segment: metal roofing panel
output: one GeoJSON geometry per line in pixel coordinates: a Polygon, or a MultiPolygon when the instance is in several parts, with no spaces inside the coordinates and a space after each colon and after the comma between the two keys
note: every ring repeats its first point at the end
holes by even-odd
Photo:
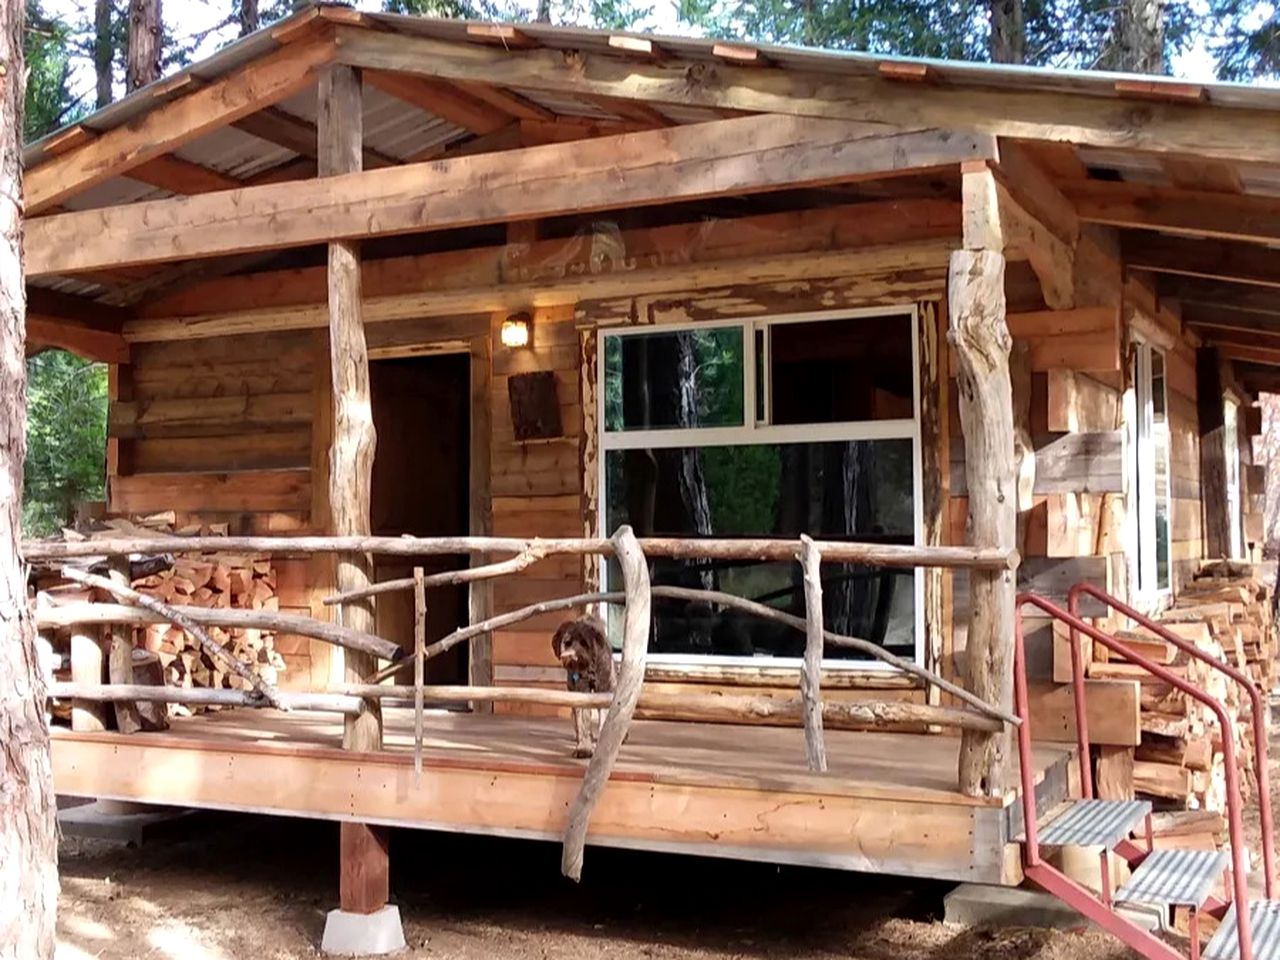
{"type": "Polygon", "coordinates": [[[296,156],[292,151],[267,142],[233,127],[229,126],[217,129],[173,152],[181,158],[238,179],[244,179],[287,162],[296,156]]]}
{"type": "Polygon", "coordinates": [[[166,199],[175,195],[171,193],[142,182],[122,177],[116,177],[82,191],[64,200],[61,205],[69,210],[81,210],[96,209],[148,200],[166,199]]]}
{"type": "Polygon", "coordinates": [[[527,99],[560,115],[601,120],[621,120],[618,115],[597,104],[562,93],[518,88],[510,88],[515,92],[527,99]]]}

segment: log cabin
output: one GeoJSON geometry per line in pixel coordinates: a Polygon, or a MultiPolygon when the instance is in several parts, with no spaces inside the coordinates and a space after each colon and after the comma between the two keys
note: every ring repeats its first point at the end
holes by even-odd
{"type": "MultiPolygon", "coordinates": [[[[307,536],[601,541],[627,526],[640,537],[869,544],[873,561],[796,563],[794,552],[752,561],[647,552],[653,589],[710,588],[805,617],[809,587],[820,580],[816,636],[714,604],[654,597],[636,723],[592,815],[588,843],[1001,884],[1024,880],[1024,810],[1045,811],[1083,790],[1067,648],[1048,617],[1019,612],[1022,592],[1065,605],[1072,586],[1087,582],[1149,614],[1171,605],[1205,558],[1260,558],[1265,471],[1251,459],[1259,393],[1279,386],[1280,93],[1238,86],[929,61],[553,27],[436,20],[311,6],[26,148],[28,351],[63,348],[110,365],[107,511],[125,518],[171,510],[179,527],[227,534],[227,548],[269,556],[280,613],[332,620],[331,597],[395,578],[446,581],[487,550],[334,553],[308,547],[307,536]],[[822,647],[826,630],[863,639],[1005,712],[1015,710],[1015,623],[1024,629],[1028,751],[1015,749],[1010,724],[945,730],[884,705],[944,710],[961,704],[946,688],[849,647],[822,647]],[[686,703],[788,700],[811,676],[827,726],[818,769],[792,709],[713,724],[686,703]]],[[[367,914],[387,902],[387,825],[558,838],[582,778],[549,635],[566,614],[551,611],[487,630],[427,661],[416,684],[495,691],[431,715],[415,777],[412,713],[371,700],[347,716],[241,709],[174,719],[167,731],[127,734],[94,716],[54,734],[56,786],[69,794],[341,820],[343,909],[367,914]]],[[[622,588],[623,551],[554,550],[499,580],[451,578],[416,605],[407,592],[340,606],[342,625],[409,650],[546,599],[622,588]]],[[[374,655],[281,630],[281,695],[348,690],[376,671],[374,655]]],[[[1081,690],[1098,762],[1139,745],[1139,681],[1087,678],[1081,690]]],[[[629,614],[609,606],[610,636],[620,645],[629,614]]],[[[28,542],[29,560],[54,563],[67,553],[28,542]]],[[[1081,613],[1097,628],[1115,618],[1087,598],[1081,613]]]]}

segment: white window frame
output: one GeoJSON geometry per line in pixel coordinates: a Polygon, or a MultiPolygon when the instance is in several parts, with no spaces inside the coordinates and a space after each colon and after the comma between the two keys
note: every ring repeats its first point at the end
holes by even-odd
{"type": "MultiPolygon", "coordinates": [[[[916,546],[924,541],[923,488],[920,422],[919,313],[915,304],[776,315],[735,320],[634,325],[598,329],[597,353],[597,418],[599,443],[597,529],[604,532],[607,521],[606,456],[611,451],[658,447],[695,446],[701,447],[779,443],[905,439],[912,441],[913,535],[916,546]],[[910,326],[912,369],[912,418],[782,426],[757,421],[756,366],[756,334],[759,330],[792,323],[834,321],[872,316],[881,317],[901,316],[910,326]],[[605,338],[667,333],[716,327],[740,328],[743,332],[744,425],[729,427],[701,427],[607,432],[605,412],[605,338]]],[[[803,659],[792,657],[649,653],[650,663],[677,666],[737,666],[799,668],[803,659]]],[[[913,573],[914,619],[914,661],[924,663],[924,571],[917,567],[913,573]]],[[[833,659],[824,660],[824,668],[857,671],[890,671],[897,668],[878,660],[833,659]]],[[[599,583],[606,583],[608,558],[599,558],[599,583]]],[[[761,338],[767,353],[770,338],[766,335],[761,338]]],[[[770,377],[762,378],[768,392],[770,377]]]]}
{"type": "Polygon", "coordinates": [[[1242,559],[1244,555],[1241,448],[1239,434],[1239,403],[1230,396],[1224,396],[1224,427],[1225,493],[1230,524],[1229,555],[1231,559],[1242,559]]]}
{"type": "Polygon", "coordinates": [[[1172,541],[1172,462],[1171,435],[1166,440],[1166,511],[1168,530],[1166,537],[1168,584],[1160,587],[1158,580],[1157,496],[1154,436],[1154,407],[1152,357],[1159,354],[1164,368],[1161,384],[1164,393],[1165,429],[1169,432],[1168,375],[1168,357],[1164,350],[1139,340],[1135,345],[1134,368],[1134,450],[1128,461],[1131,480],[1129,489],[1134,493],[1133,528],[1136,548],[1134,597],[1143,600],[1157,600],[1171,595],[1173,582],[1172,541]]]}

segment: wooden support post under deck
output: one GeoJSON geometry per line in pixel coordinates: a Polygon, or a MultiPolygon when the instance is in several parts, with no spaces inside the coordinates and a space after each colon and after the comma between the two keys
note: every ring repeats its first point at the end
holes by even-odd
{"type": "MultiPolygon", "coordinates": [[[[108,658],[108,679],[113,684],[130,684],[134,683],[133,666],[133,646],[132,627],[120,624],[114,624],[109,627],[108,658]]],[[[131,701],[117,701],[114,706],[117,729],[123,733],[136,733],[142,728],[142,720],[136,703],[131,701]]],[[[128,557],[117,557],[110,561],[109,577],[115,582],[128,585],[130,565],[128,557]]]]}
{"type": "MultiPolygon", "coordinates": [[[[366,535],[370,533],[371,482],[376,439],[372,416],[367,347],[362,316],[360,250],[355,242],[337,241],[328,244],[328,291],[330,364],[333,392],[333,432],[329,469],[329,502],[333,532],[337,535],[366,535]]],[[[318,137],[318,171],[323,177],[362,169],[362,98],[360,74],[352,68],[334,65],[321,75],[319,86],[318,137]]],[[[359,823],[341,823],[340,905],[343,911],[368,914],[381,909],[389,896],[389,862],[386,829],[359,823]]],[[[382,748],[382,711],[377,701],[365,701],[359,713],[345,717],[344,748],[355,751],[375,751],[382,748]]],[[[345,554],[338,556],[336,584],[339,593],[362,589],[371,581],[371,561],[365,554],[345,554]]],[[[340,614],[346,626],[372,633],[374,629],[372,599],[343,604],[340,614]]],[[[348,683],[360,683],[376,670],[376,661],[371,655],[344,651],[345,677],[348,683]]]]}
{"type": "MultiPolygon", "coordinates": [[[[963,200],[964,249],[952,253],[948,282],[950,328],[948,338],[955,351],[960,413],[964,442],[973,545],[1011,549],[1015,546],[1017,509],[1012,393],[1009,365],[1011,339],[1006,322],[1004,239],[993,176],[983,164],[964,167],[963,200]]],[[[1016,570],[980,571],[969,572],[971,606],[966,655],[968,689],[988,703],[1007,709],[1012,705],[1012,660],[1016,570]]],[[[1010,766],[1011,737],[1008,730],[997,733],[965,731],[959,757],[959,788],[968,795],[1001,796],[1010,766]]]]}
{"type": "MultiPolygon", "coordinates": [[[[104,670],[104,639],[110,636],[107,629],[92,625],[78,625],[72,629],[70,639],[71,677],[73,682],[99,685],[103,682],[104,670]]],[[[72,706],[72,730],[97,732],[107,729],[107,715],[111,707],[107,704],[74,699],[72,706]]]]}

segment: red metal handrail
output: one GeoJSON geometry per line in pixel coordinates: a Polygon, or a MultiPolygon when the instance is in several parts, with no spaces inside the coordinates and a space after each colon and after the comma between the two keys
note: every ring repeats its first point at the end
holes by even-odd
{"type": "MultiPolygon", "coordinates": [[[[1015,603],[1018,614],[1014,619],[1014,681],[1015,711],[1023,721],[1018,728],[1019,760],[1025,833],[1024,860],[1028,868],[1041,866],[1036,817],[1029,706],[1024,637],[1021,608],[1029,604],[1072,628],[1069,636],[1073,654],[1078,642],[1077,630],[1111,651],[1120,654],[1155,677],[1207,706],[1215,715],[1222,730],[1232,870],[1233,897],[1236,907],[1239,960],[1253,960],[1244,853],[1243,819],[1231,724],[1225,709],[1215,698],[1164,667],[1124,647],[1121,642],[1036,594],[1024,593],[1017,596],[1015,603]]],[[[1076,698],[1078,731],[1086,728],[1082,675],[1073,670],[1073,683],[1079,692],[1076,698]]]]}
{"type": "MultiPolygon", "coordinates": [[[[1087,594],[1114,609],[1200,662],[1207,664],[1233,680],[1246,691],[1251,701],[1252,717],[1251,723],[1255,750],[1254,763],[1259,795],[1259,816],[1262,838],[1265,891],[1268,899],[1274,899],[1275,864],[1273,818],[1270,791],[1268,744],[1265,720],[1267,707],[1265,699],[1258,685],[1239,669],[1202,651],[1189,641],[1176,635],[1164,625],[1154,620],[1092,584],[1078,582],[1068,593],[1068,610],[1072,615],[1079,616],[1078,599],[1081,594],[1087,594]]],[[[1072,643],[1073,654],[1077,646],[1072,643]]]]}

